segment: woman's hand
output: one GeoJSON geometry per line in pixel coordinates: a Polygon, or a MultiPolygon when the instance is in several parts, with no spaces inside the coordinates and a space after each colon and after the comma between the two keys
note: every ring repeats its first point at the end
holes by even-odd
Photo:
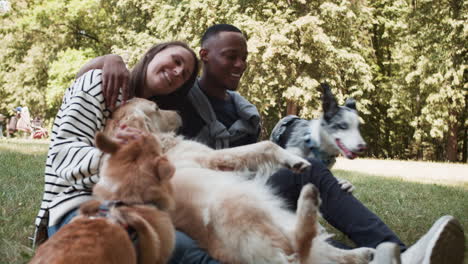
{"type": "Polygon", "coordinates": [[[119,144],[126,144],[133,140],[139,139],[142,135],[143,131],[140,130],[132,127],[127,127],[126,125],[122,125],[117,131],[114,137],[114,140],[119,144]]]}
{"type": "Polygon", "coordinates": [[[114,111],[119,94],[119,90],[121,87],[122,91],[123,99],[122,103],[125,104],[127,100],[132,97],[133,91],[130,91],[129,86],[130,73],[125,64],[120,56],[111,54],[104,56],[104,60],[102,68],[103,74],[102,78],[103,92],[107,107],[114,111]]]}

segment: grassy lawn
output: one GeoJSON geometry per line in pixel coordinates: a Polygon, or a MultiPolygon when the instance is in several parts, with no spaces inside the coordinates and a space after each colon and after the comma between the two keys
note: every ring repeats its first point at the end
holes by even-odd
{"type": "MultiPolygon", "coordinates": [[[[451,214],[460,220],[465,230],[468,230],[468,189],[466,185],[458,187],[430,184],[411,183],[393,178],[377,177],[362,173],[334,170],[335,176],[351,180],[357,187],[354,195],[379,216],[397,233],[404,242],[410,245],[428,230],[434,221],[442,215],[451,214]]],[[[44,141],[34,141],[0,140],[0,250],[0,263],[26,263],[33,253],[29,238],[34,230],[33,222],[39,207],[43,188],[43,173],[48,143],[44,141]]],[[[468,263],[468,254],[465,249],[465,263],[468,263]]],[[[341,240],[347,240],[338,233],[337,238],[341,240]]],[[[328,229],[335,232],[329,225],[328,229]]]]}
{"type": "Polygon", "coordinates": [[[0,188],[0,263],[24,263],[33,253],[30,247],[31,243],[28,237],[32,236],[34,229],[34,220],[39,208],[43,189],[44,179],[44,170],[48,143],[43,141],[36,141],[0,140],[0,171],[1,175],[0,188]]]}
{"type": "MultiPolygon", "coordinates": [[[[434,184],[424,184],[405,181],[393,178],[377,177],[361,173],[339,170],[335,170],[334,173],[337,177],[346,178],[356,185],[357,189],[354,193],[355,196],[377,215],[408,245],[412,244],[431,227],[435,220],[442,216],[447,214],[455,216],[461,223],[465,231],[465,240],[468,240],[467,234],[468,226],[468,189],[465,184],[461,187],[457,187],[434,184]]],[[[465,263],[468,263],[468,241],[465,242],[465,263]]],[[[346,238],[338,234],[338,239],[346,241],[346,238]]]]}

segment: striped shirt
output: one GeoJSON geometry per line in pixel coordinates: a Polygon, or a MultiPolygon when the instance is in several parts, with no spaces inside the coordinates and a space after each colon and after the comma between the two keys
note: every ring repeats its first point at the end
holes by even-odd
{"type": "MultiPolygon", "coordinates": [[[[98,131],[102,131],[107,121],[111,115],[111,111],[106,108],[102,89],[101,70],[93,70],[86,73],[76,80],[66,91],[60,108],[53,125],[52,134],[45,169],[45,187],[40,210],[36,219],[36,229],[33,244],[38,245],[47,238],[47,226],[55,226],[65,214],[91,198],[92,187],[99,180],[99,167],[102,152],[94,146],[94,136],[98,131]]],[[[119,99],[117,105],[121,104],[119,99]]]]}

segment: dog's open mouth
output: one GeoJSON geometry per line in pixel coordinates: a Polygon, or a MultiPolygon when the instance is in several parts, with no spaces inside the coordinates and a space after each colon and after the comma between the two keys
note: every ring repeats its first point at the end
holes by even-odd
{"type": "Polygon", "coordinates": [[[357,158],[358,154],[351,151],[347,148],[345,146],[339,139],[335,139],[337,145],[342,151],[346,157],[346,158],[351,159],[357,158]]]}

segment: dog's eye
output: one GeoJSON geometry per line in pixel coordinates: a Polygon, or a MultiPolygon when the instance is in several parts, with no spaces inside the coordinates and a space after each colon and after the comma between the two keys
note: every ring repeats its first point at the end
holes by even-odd
{"type": "Polygon", "coordinates": [[[348,128],[348,124],[346,123],[340,123],[336,125],[337,127],[338,128],[344,130],[348,128]]]}

